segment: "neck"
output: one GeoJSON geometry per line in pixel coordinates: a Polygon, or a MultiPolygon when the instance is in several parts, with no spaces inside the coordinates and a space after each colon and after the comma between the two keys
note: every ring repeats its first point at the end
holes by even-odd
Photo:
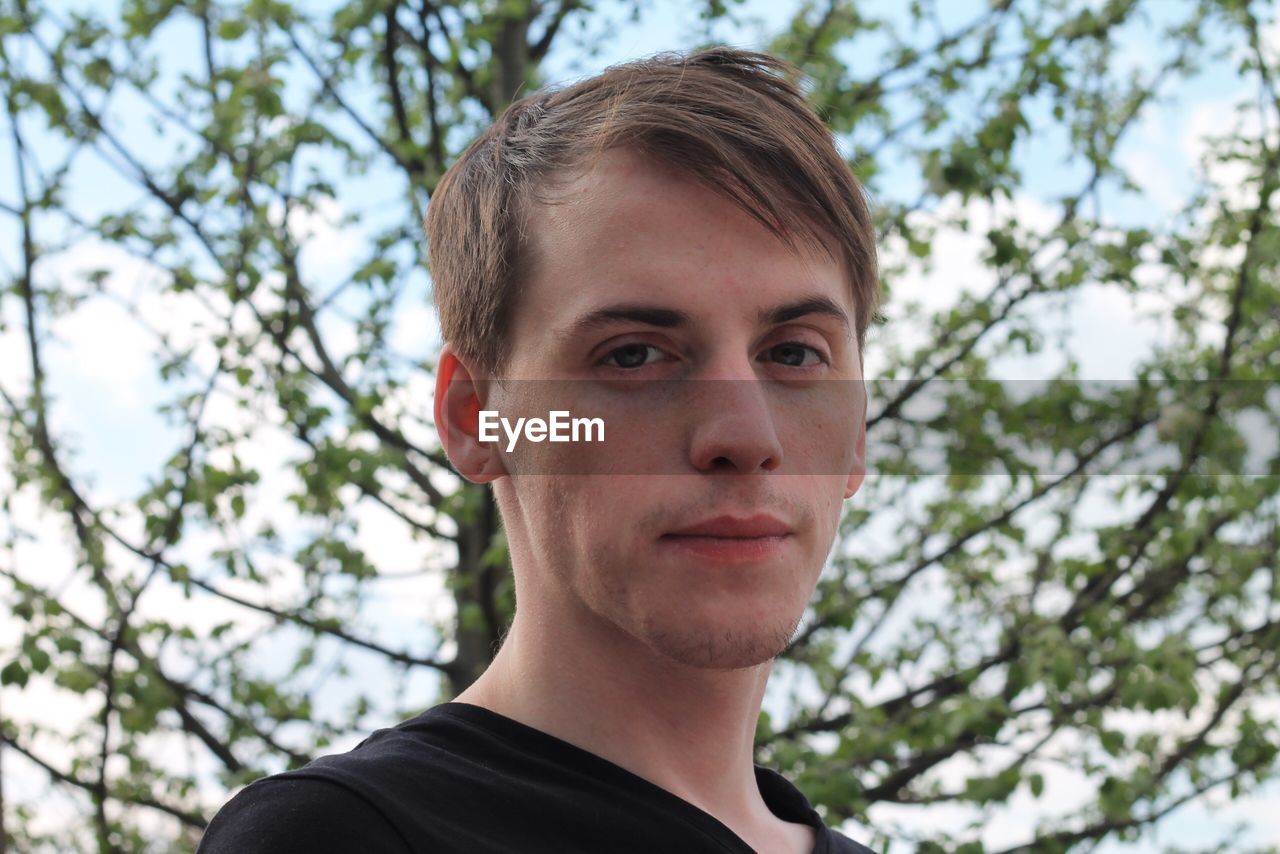
{"type": "Polygon", "coordinates": [[[664,659],[629,635],[593,614],[569,613],[571,606],[536,608],[522,604],[501,649],[487,671],[456,700],[481,706],[557,737],[615,763],[713,815],[731,828],[760,828],[777,822],[763,801],[756,784],[753,766],[753,739],[771,661],[746,669],[727,671],[692,668],[664,659]]]}

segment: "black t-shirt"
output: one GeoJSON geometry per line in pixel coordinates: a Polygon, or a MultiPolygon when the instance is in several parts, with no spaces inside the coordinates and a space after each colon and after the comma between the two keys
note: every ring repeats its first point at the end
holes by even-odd
{"type": "MultiPolygon", "coordinates": [[[[358,852],[362,854],[533,852],[645,852],[749,854],[751,847],[709,813],[600,756],[482,707],[456,702],[441,704],[393,728],[377,731],[349,753],[321,757],[305,767],[255,781],[230,801],[214,817],[199,848],[199,854],[264,854],[268,852],[358,852]]],[[[782,819],[815,827],[815,854],[872,854],[869,849],[826,827],[801,792],[778,773],[756,766],[756,779],[767,806],[782,819]]]]}

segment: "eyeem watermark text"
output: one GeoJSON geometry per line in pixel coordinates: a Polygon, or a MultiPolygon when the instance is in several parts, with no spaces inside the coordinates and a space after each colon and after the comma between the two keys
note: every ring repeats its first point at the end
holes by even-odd
{"type": "Polygon", "coordinates": [[[537,443],[545,441],[556,442],[603,442],[605,425],[602,418],[573,418],[568,410],[552,410],[548,419],[519,417],[512,425],[509,419],[500,416],[497,410],[479,410],[479,432],[478,437],[481,442],[499,442],[499,426],[507,438],[507,452],[512,452],[520,438],[537,443]]]}

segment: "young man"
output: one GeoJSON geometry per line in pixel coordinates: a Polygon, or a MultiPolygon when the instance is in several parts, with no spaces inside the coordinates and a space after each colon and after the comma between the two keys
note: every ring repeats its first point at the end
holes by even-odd
{"type": "Polygon", "coordinates": [[[451,168],[431,201],[426,225],[445,346],[439,362],[434,416],[447,454],[465,478],[492,485],[508,538],[516,585],[517,615],[490,668],[456,699],[369,739],[349,753],[255,783],[230,802],[211,823],[201,851],[554,852],[868,852],[825,825],[800,792],[780,775],[753,765],[753,738],[771,663],[792,638],[834,540],[843,500],[857,492],[864,473],[865,412],[860,354],[879,297],[872,227],[864,198],[823,125],[773,58],[743,51],[717,49],[626,64],[566,89],[536,94],[513,105],[451,168]],[[603,423],[601,441],[552,442],[484,430],[483,421],[495,412],[510,422],[570,410],[603,423]]]}

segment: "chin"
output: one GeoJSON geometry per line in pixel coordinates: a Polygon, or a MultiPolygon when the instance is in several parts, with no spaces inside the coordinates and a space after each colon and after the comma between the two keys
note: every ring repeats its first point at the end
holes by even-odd
{"type": "Polygon", "coordinates": [[[735,670],[752,668],[768,662],[784,651],[795,634],[799,621],[776,617],[770,621],[742,622],[727,625],[714,621],[700,623],[686,612],[689,618],[677,625],[650,625],[640,638],[650,649],[673,662],[687,667],[715,670],[735,670]]]}

